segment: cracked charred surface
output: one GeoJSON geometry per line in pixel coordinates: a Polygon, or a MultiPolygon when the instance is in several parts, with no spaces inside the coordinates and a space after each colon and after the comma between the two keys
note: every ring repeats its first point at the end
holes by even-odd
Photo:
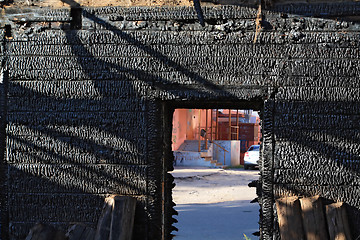
{"type": "MultiPolygon", "coordinates": [[[[104,0],[100,1],[96,0],[1,0],[0,3],[5,6],[18,7],[32,7],[30,6],[43,7],[59,8],[68,7],[93,7],[116,6],[128,7],[141,6],[151,6],[155,7],[168,6],[193,6],[193,0],[104,0]]],[[[203,0],[201,4],[206,6],[213,5],[230,5],[253,6],[257,6],[261,2],[267,7],[273,7],[277,5],[300,3],[301,4],[305,1],[299,0],[296,1],[290,0],[224,0],[203,0]]],[[[307,0],[306,3],[333,3],[356,2],[356,0],[333,0],[329,1],[321,0],[307,0]]]]}
{"type": "Polygon", "coordinates": [[[273,203],[276,197],[293,194],[302,195],[318,194],[330,201],[344,201],[347,205],[354,235],[360,234],[356,226],[360,224],[359,179],[359,117],[360,113],[359,24],[343,18],[359,15],[360,3],[335,4],[293,4],[277,5],[272,9],[262,9],[261,27],[255,44],[257,8],[238,6],[203,7],[205,26],[200,25],[194,9],[190,7],[151,8],[143,7],[111,7],[68,9],[30,8],[5,8],[0,23],[2,72],[0,86],[1,123],[0,127],[1,173],[1,239],[22,239],[37,220],[47,222],[63,228],[74,221],[94,225],[100,213],[103,200],[108,194],[121,194],[135,196],[138,200],[134,239],[141,239],[170,239],[174,212],[171,194],[173,179],[166,171],[172,170],[172,156],[170,142],[172,108],[188,106],[194,108],[214,106],[224,108],[229,105],[238,108],[257,108],[262,114],[263,139],[260,166],[261,177],[257,185],[261,212],[260,227],[263,240],[278,237],[273,203]]]}
{"type": "Polygon", "coordinates": [[[96,0],[10,0],[8,1],[6,0],[1,2],[6,6],[15,7],[29,7],[33,6],[42,7],[61,8],[66,7],[93,7],[114,6],[132,7],[135,6],[192,6],[192,0],[104,0],[100,1],[96,0]]]}

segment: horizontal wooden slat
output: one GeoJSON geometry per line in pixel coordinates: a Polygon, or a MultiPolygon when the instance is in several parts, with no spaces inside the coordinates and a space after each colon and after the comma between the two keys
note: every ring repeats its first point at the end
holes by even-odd
{"type": "Polygon", "coordinates": [[[13,183],[9,187],[9,191],[20,193],[80,193],[103,194],[143,195],[147,193],[146,182],[146,167],[142,166],[100,165],[84,165],[62,164],[51,165],[49,164],[15,164],[9,166],[9,181],[13,183]]]}

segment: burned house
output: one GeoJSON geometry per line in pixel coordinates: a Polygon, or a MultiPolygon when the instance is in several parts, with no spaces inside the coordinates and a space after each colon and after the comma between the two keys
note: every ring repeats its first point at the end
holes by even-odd
{"type": "Polygon", "coordinates": [[[198,12],[186,1],[164,1],[162,7],[156,0],[152,7],[150,2],[126,4],[120,1],[78,1],[14,0],[2,1],[1,26],[1,80],[0,85],[1,131],[1,184],[0,223],[1,239],[24,239],[30,228],[39,220],[63,229],[73,223],[96,224],[105,197],[112,193],[137,197],[137,204],[133,239],[171,239],[174,212],[171,194],[174,178],[167,172],[172,169],[173,156],[171,150],[171,119],[174,108],[219,108],[252,109],[260,111],[262,132],[260,175],[257,190],[261,209],[259,218],[261,239],[279,239],[275,208],[275,199],[289,195],[313,196],[317,194],[329,201],[341,201],[346,203],[351,230],[354,238],[360,235],[360,191],[359,184],[360,148],[360,72],[359,68],[360,44],[360,2],[310,1],[303,3],[278,1],[260,2],[240,1],[232,6],[206,2],[198,12]]]}

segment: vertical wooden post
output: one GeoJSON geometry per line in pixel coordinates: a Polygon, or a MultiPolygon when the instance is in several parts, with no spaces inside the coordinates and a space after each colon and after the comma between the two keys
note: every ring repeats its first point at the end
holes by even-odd
{"type": "Polygon", "coordinates": [[[276,200],[276,206],[279,225],[281,240],[305,239],[302,222],[300,205],[298,197],[285,197],[280,199],[276,200]]]}
{"type": "Polygon", "coordinates": [[[105,204],[104,202],[103,210],[100,217],[98,221],[97,228],[94,240],[108,240],[110,233],[111,218],[112,208],[114,204],[114,199],[110,197],[105,199],[105,204]]]}
{"type": "MultiPolygon", "coordinates": [[[[63,231],[59,230],[58,230],[54,227],[53,226],[41,223],[38,223],[30,229],[29,233],[25,239],[26,240],[49,240],[47,239],[56,240],[66,240],[68,239],[63,231]]],[[[94,235],[92,235],[92,239],[94,239],[94,235]]]]}
{"type": "Polygon", "coordinates": [[[103,211],[99,219],[96,232],[94,239],[97,240],[127,240],[132,238],[134,218],[135,217],[136,199],[132,197],[126,196],[112,196],[105,199],[103,211]]]}
{"type": "MultiPolygon", "coordinates": [[[[95,229],[92,228],[82,224],[75,224],[70,227],[67,232],[68,237],[67,239],[64,235],[64,239],[71,240],[94,240],[95,233],[96,235],[95,229]]],[[[56,239],[57,240],[59,238],[54,238],[54,240],[56,239]]]]}
{"type": "Polygon", "coordinates": [[[114,205],[112,210],[112,214],[109,240],[126,240],[132,238],[134,218],[135,218],[136,199],[131,197],[125,196],[114,196],[114,205]]]}
{"type": "Polygon", "coordinates": [[[328,205],[326,205],[326,215],[328,226],[328,227],[330,238],[328,239],[333,240],[347,240],[352,239],[352,238],[347,217],[347,215],[345,207],[342,202],[338,202],[328,205]]]}
{"type": "Polygon", "coordinates": [[[236,140],[239,140],[239,111],[237,108],[236,117],[236,137],[237,135],[236,140]]]}
{"type": "Polygon", "coordinates": [[[209,149],[208,148],[207,138],[208,132],[208,109],[205,110],[206,118],[205,132],[206,130],[205,135],[205,150],[209,149]]]}
{"type": "Polygon", "coordinates": [[[213,109],[210,109],[210,133],[211,131],[210,138],[211,143],[213,139],[213,109]]]}
{"type": "Polygon", "coordinates": [[[232,140],[231,137],[232,134],[230,133],[232,132],[231,129],[232,131],[231,126],[232,126],[231,121],[231,109],[229,109],[229,140],[232,140]]]}
{"type": "Polygon", "coordinates": [[[223,164],[225,167],[226,163],[226,153],[224,149],[224,164],[223,164]]]}
{"type": "Polygon", "coordinates": [[[311,197],[305,198],[300,199],[301,208],[302,212],[303,224],[306,237],[307,240],[318,240],[329,239],[326,229],[326,225],[323,207],[321,200],[319,195],[311,197]]]}
{"type": "Polygon", "coordinates": [[[219,134],[218,131],[219,133],[218,121],[218,117],[219,117],[218,113],[218,109],[216,109],[216,124],[215,128],[216,126],[215,133],[215,140],[218,140],[219,138],[219,134]]]}
{"type": "Polygon", "coordinates": [[[199,117],[198,122],[199,120],[198,129],[198,152],[201,152],[201,109],[199,109],[199,117]]]}

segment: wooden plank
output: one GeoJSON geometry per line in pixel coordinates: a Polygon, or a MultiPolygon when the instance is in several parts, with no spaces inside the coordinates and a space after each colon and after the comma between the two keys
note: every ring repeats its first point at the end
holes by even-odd
{"type": "Polygon", "coordinates": [[[210,109],[210,142],[214,141],[213,140],[213,109],[210,109]]]}
{"type": "Polygon", "coordinates": [[[50,240],[48,239],[55,240],[65,240],[67,239],[64,233],[56,229],[52,226],[40,223],[38,224],[36,224],[30,231],[25,240],[50,240]]]}
{"type": "Polygon", "coordinates": [[[103,210],[99,219],[98,222],[97,228],[94,240],[108,240],[109,238],[110,232],[111,218],[112,208],[114,204],[114,199],[113,197],[109,197],[105,199],[105,204],[104,202],[103,210]]]}
{"type": "Polygon", "coordinates": [[[93,240],[95,235],[95,229],[80,224],[76,224],[76,225],[71,226],[68,230],[67,234],[68,240],[93,240]]]}
{"type": "Polygon", "coordinates": [[[207,138],[208,128],[208,109],[205,109],[206,118],[205,125],[206,125],[205,128],[206,133],[205,134],[205,150],[209,149],[208,148],[207,138]]]}
{"type": "Polygon", "coordinates": [[[343,202],[337,202],[339,203],[335,203],[328,205],[326,205],[326,216],[329,233],[330,237],[329,239],[332,240],[351,240],[352,238],[349,226],[346,210],[343,202]]]}
{"type": "Polygon", "coordinates": [[[303,230],[302,222],[300,205],[298,197],[287,197],[276,200],[276,206],[278,218],[280,233],[282,240],[305,239],[305,236],[303,230]]]}
{"type": "Polygon", "coordinates": [[[311,197],[305,198],[300,199],[301,208],[303,221],[303,225],[305,233],[307,240],[327,240],[328,236],[325,217],[322,203],[319,195],[311,197]]]}
{"type": "Polygon", "coordinates": [[[136,199],[131,197],[125,196],[114,196],[114,204],[112,212],[111,224],[110,229],[110,235],[109,240],[128,240],[132,238],[133,226],[135,214],[136,203],[136,199]]]}
{"type": "Polygon", "coordinates": [[[135,215],[136,199],[132,197],[126,196],[118,196],[114,195],[105,199],[103,211],[99,219],[95,236],[95,240],[129,240],[132,236],[134,219],[135,215]]]}
{"type": "Polygon", "coordinates": [[[234,140],[239,140],[239,111],[237,108],[236,113],[236,139],[234,140]]]}
{"type": "Polygon", "coordinates": [[[218,140],[219,138],[219,133],[218,118],[219,116],[218,109],[216,109],[216,117],[215,132],[215,140],[218,140]]]}
{"type": "Polygon", "coordinates": [[[198,152],[201,152],[201,109],[199,109],[198,116],[199,116],[199,120],[197,121],[199,121],[198,128],[198,152]]]}
{"type": "Polygon", "coordinates": [[[232,125],[231,120],[231,109],[229,109],[229,117],[228,115],[229,119],[229,132],[228,136],[229,140],[232,140],[231,136],[232,138],[231,132],[232,128],[230,127],[232,126],[231,123],[232,125]]]}

